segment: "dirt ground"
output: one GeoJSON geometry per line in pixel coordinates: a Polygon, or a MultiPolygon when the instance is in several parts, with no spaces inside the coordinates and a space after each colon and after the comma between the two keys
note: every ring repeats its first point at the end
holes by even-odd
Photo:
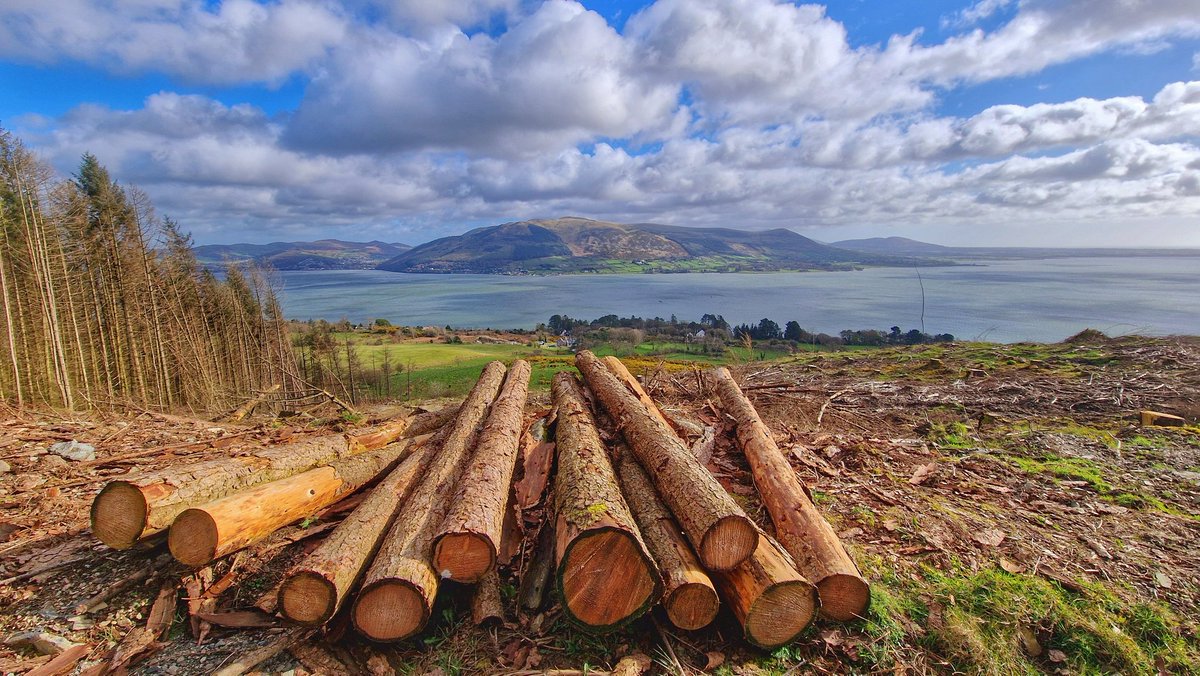
{"type": "MultiPolygon", "coordinates": [[[[89,535],[89,503],[107,479],[343,428],[344,420],[275,419],[234,426],[139,411],[71,416],[0,410],[0,588],[0,637],[40,631],[82,646],[76,672],[122,661],[131,673],[206,674],[266,644],[281,650],[257,669],[267,673],[603,673],[630,653],[645,653],[659,674],[708,670],[720,673],[1184,673],[1200,671],[1200,558],[1195,552],[1200,524],[1200,340],[1180,338],[1109,338],[1090,333],[1057,345],[964,343],[855,352],[802,354],[786,360],[738,365],[733,370],[872,585],[872,607],[864,620],[843,624],[819,620],[793,644],[769,653],[749,646],[727,613],[701,632],[677,632],[657,610],[618,633],[596,637],[569,626],[551,598],[539,610],[517,612],[514,596],[533,552],[548,496],[523,514],[524,537],[503,577],[507,616],[502,625],[477,628],[470,621],[469,590],[448,585],[422,638],[384,647],[361,641],[337,618],[324,632],[299,632],[258,609],[288,565],[316,545],[353,505],[346,503],[198,572],[172,562],[161,539],[127,552],[111,551],[89,535]],[[71,439],[95,445],[97,461],[70,461],[48,452],[50,444],[71,439]],[[1145,408],[1184,416],[1190,427],[1142,427],[1135,414],[1145,408]]],[[[641,374],[667,413],[714,429],[715,444],[696,444],[712,472],[758,522],[770,530],[745,462],[703,373],[676,363],[641,374]]],[[[0,644],[0,672],[25,672],[49,661],[35,647],[0,644]]],[[[547,395],[535,393],[526,411],[531,422],[549,410],[547,395]]]]}

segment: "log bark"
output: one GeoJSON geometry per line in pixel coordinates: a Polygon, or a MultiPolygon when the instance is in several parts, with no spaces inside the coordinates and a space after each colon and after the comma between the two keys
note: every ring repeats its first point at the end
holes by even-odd
{"type": "Polygon", "coordinates": [[[640,462],[654,482],[659,494],[677,519],[704,565],[710,570],[730,570],[745,560],[755,551],[759,531],[727,492],[700,463],[660,414],[654,413],[589,351],[582,351],[576,355],[576,366],[584,375],[590,388],[616,423],[640,462]]]}
{"type": "Polygon", "coordinates": [[[816,590],[812,584],[796,571],[790,558],[774,540],[763,534],[753,555],[740,565],[729,571],[714,572],[713,577],[724,601],[743,628],[745,639],[763,648],[774,648],[790,642],[808,626],[814,618],[818,603],[816,590]]]}
{"type": "Polygon", "coordinates": [[[645,405],[647,411],[667,426],[675,429],[657,405],[620,359],[614,356],[607,356],[601,359],[605,367],[631,392],[645,405]]]}
{"type": "Polygon", "coordinates": [[[277,383],[244,403],[229,413],[217,418],[215,422],[239,422],[248,415],[264,401],[273,394],[281,389],[281,385],[277,383]]]}
{"type": "Polygon", "coordinates": [[[421,482],[406,502],[389,531],[364,579],[363,585],[351,612],[353,625],[365,636],[375,641],[396,641],[415,634],[428,622],[439,586],[439,577],[430,564],[433,538],[449,507],[450,498],[488,408],[496,397],[504,377],[505,368],[499,361],[487,365],[460,410],[440,451],[433,459],[421,482]]]}
{"type": "Polygon", "coordinates": [[[601,440],[581,387],[574,376],[563,372],[555,375],[552,387],[553,399],[558,412],[557,433],[558,468],[555,486],[557,587],[566,616],[591,630],[610,630],[631,621],[645,612],[657,601],[661,592],[661,577],[622,495],[606,448],[601,440]]]}
{"type": "Polygon", "coordinates": [[[428,433],[435,432],[454,420],[457,416],[460,409],[459,405],[449,405],[435,411],[424,412],[414,417],[405,435],[411,437],[428,433]]]}
{"type": "Polygon", "coordinates": [[[518,360],[510,367],[501,392],[491,409],[471,461],[460,480],[449,510],[434,539],[433,566],[443,576],[459,582],[474,583],[495,566],[519,448],[531,369],[527,361],[518,360]]]}
{"type": "Polygon", "coordinates": [[[503,621],[504,617],[501,599],[499,574],[497,569],[494,568],[483,575],[476,587],[472,599],[472,620],[475,625],[480,626],[490,623],[503,621]]]}
{"type": "Polygon", "coordinates": [[[870,590],[839,538],[811,501],[805,488],[754,407],[739,388],[727,369],[720,367],[714,370],[717,392],[724,409],[736,422],[738,441],[749,463],[755,484],[772,519],[779,541],[795,561],[799,572],[816,584],[820,596],[822,612],[835,620],[844,621],[863,616],[870,599],[870,590]]]}
{"type": "Polygon", "coordinates": [[[284,526],[312,515],[370,482],[407,454],[414,442],[423,442],[428,437],[421,437],[345,458],[291,477],[261,485],[182,512],[171,526],[168,535],[168,547],[178,561],[190,566],[200,566],[258,541],[284,526]]]}
{"type": "Polygon", "coordinates": [[[409,419],[400,419],[372,432],[357,436],[328,435],[259,450],[244,456],[199,462],[150,473],[136,478],[109,482],[94,500],[90,513],[92,531],[102,542],[116,549],[129,549],[139,540],[164,530],[185,510],[254,486],[292,476],[339,459],[384,446],[405,434],[409,425],[409,419]]]}
{"type": "Polygon", "coordinates": [[[627,502],[645,541],[663,576],[664,582],[662,604],[672,624],[684,630],[696,630],[708,625],[715,617],[719,608],[719,599],[712,581],[702,567],[675,521],[661,501],[648,476],[626,448],[622,452],[618,464],[618,472],[627,502]]]}
{"type": "Polygon", "coordinates": [[[544,604],[548,586],[554,571],[555,530],[553,521],[549,520],[542,525],[535,543],[533,554],[521,576],[519,592],[519,604],[524,610],[532,612],[539,610],[544,604]]]}
{"type": "Polygon", "coordinates": [[[440,445],[440,440],[434,437],[399,464],[343,522],[314,550],[288,572],[279,588],[277,608],[286,619],[307,626],[318,626],[327,622],[341,607],[347,595],[361,577],[378,548],[382,539],[416,482],[424,472],[434,452],[440,445]]]}

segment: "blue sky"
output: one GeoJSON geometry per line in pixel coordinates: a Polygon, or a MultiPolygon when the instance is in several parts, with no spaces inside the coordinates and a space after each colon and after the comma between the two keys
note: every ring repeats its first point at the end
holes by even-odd
{"type": "Polygon", "coordinates": [[[787,227],[821,240],[898,234],[948,244],[1200,246],[1200,5],[1191,0],[1000,0],[888,3],[848,0],[806,6],[772,0],[658,0],[654,2],[497,0],[65,0],[11,0],[0,7],[0,125],[18,135],[65,177],[85,152],[94,152],[121,182],[138,186],[202,243],[332,237],[417,243],[484,224],[571,214],[611,220],[751,228],[787,227]]]}

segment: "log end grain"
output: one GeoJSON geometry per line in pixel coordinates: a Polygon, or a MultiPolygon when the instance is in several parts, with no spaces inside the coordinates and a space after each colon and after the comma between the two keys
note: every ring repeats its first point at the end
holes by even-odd
{"type": "Polygon", "coordinates": [[[337,604],[337,592],[333,583],[324,576],[312,571],[299,571],[290,575],[279,588],[277,609],[287,620],[307,626],[319,626],[331,619],[337,604]]]}
{"type": "Polygon", "coordinates": [[[868,583],[857,575],[845,574],[833,574],[825,577],[817,583],[817,589],[820,600],[822,614],[837,621],[848,621],[862,618],[869,604],[870,598],[870,589],[868,583]]]}
{"type": "Polygon", "coordinates": [[[490,540],[478,534],[461,532],[444,534],[435,544],[432,561],[434,568],[442,578],[448,578],[461,583],[474,583],[479,581],[483,575],[494,568],[497,555],[490,540]]]}
{"type": "Polygon", "coordinates": [[[113,548],[122,550],[131,548],[142,535],[147,525],[148,507],[146,498],[138,488],[129,482],[121,481],[113,481],[108,483],[92,503],[90,515],[92,533],[105,544],[113,548]]]}
{"type": "Polygon", "coordinates": [[[218,527],[212,516],[202,509],[188,509],[181,513],[172,524],[168,537],[168,546],[175,559],[188,566],[197,567],[209,563],[215,558],[219,539],[218,527]]]}
{"type": "Polygon", "coordinates": [[[791,580],[776,583],[767,588],[752,604],[746,617],[744,629],[747,639],[763,648],[774,648],[789,643],[811,623],[817,610],[817,597],[815,588],[805,580],[791,580]]]}
{"type": "Polygon", "coordinates": [[[705,566],[711,570],[722,571],[734,569],[749,558],[754,552],[758,544],[758,531],[747,517],[739,515],[728,515],[715,522],[704,535],[697,553],[705,566]]]}
{"type": "Polygon", "coordinates": [[[705,627],[715,619],[719,609],[719,599],[712,586],[699,583],[684,583],[671,592],[662,602],[671,623],[678,628],[686,630],[695,630],[705,627]]]}
{"type": "Polygon", "coordinates": [[[355,626],[362,635],[371,640],[381,642],[390,642],[405,639],[419,631],[428,622],[430,610],[426,605],[425,598],[415,587],[405,580],[393,579],[384,579],[362,590],[353,608],[352,619],[355,626]]]}
{"type": "Polygon", "coordinates": [[[638,616],[649,607],[657,587],[656,573],[637,541],[628,533],[618,529],[598,528],[578,536],[564,552],[560,569],[559,585],[563,603],[569,615],[579,622],[593,629],[603,630],[616,627],[638,616]]]}

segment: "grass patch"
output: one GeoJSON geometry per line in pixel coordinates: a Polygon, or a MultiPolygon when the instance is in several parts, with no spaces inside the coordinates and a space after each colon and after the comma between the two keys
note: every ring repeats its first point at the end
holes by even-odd
{"type": "Polygon", "coordinates": [[[926,435],[929,440],[940,447],[961,449],[974,447],[975,443],[966,425],[960,422],[944,423],[932,423],[926,435]]]}
{"type": "Polygon", "coordinates": [[[1079,458],[1062,458],[1051,456],[1041,460],[1037,460],[1018,456],[1009,456],[1008,460],[1021,469],[1029,473],[1046,473],[1065,480],[1085,481],[1096,491],[1103,494],[1110,493],[1114,488],[1105,480],[1098,465],[1091,461],[1079,458]]]}

